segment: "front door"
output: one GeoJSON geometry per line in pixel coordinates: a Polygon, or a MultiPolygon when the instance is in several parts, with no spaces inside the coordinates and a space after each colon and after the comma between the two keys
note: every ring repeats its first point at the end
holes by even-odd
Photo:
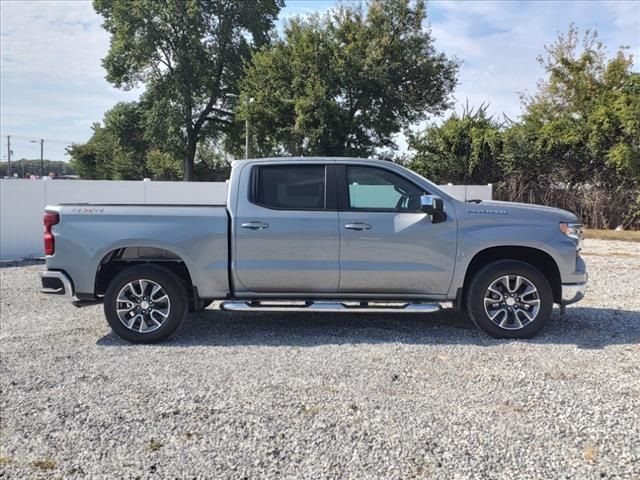
{"type": "Polygon", "coordinates": [[[340,233],[340,280],[339,289],[340,293],[383,294],[401,295],[408,294],[444,294],[448,291],[452,278],[456,252],[456,227],[452,206],[444,199],[445,213],[449,212],[448,219],[441,223],[432,223],[431,218],[420,210],[420,196],[428,192],[410,180],[386,168],[348,164],[337,168],[339,184],[344,198],[339,215],[340,233]]]}
{"type": "Polygon", "coordinates": [[[240,190],[249,198],[238,198],[234,222],[235,250],[233,254],[233,269],[236,281],[235,288],[237,293],[252,292],[280,294],[295,293],[336,293],[338,288],[339,268],[339,236],[337,212],[327,210],[328,203],[335,201],[335,194],[327,202],[327,184],[334,186],[333,180],[327,183],[327,167],[322,163],[261,165],[257,161],[248,172],[244,172],[240,180],[250,186],[240,190]]]}

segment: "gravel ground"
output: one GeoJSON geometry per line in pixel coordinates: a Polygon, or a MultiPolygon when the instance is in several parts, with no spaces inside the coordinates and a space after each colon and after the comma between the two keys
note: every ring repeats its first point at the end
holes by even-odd
{"type": "Polygon", "coordinates": [[[557,310],[542,335],[530,341],[495,341],[449,310],[426,316],[340,314],[222,314],[212,309],[190,316],[173,340],[156,346],[131,346],[112,335],[98,306],[77,309],[61,300],[38,294],[37,265],[1,268],[0,383],[1,389],[0,478],[358,478],[507,478],[640,478],[640,243],[587,240],[585,256],[591,275],[587,299],[560,317],[557,310]]]}

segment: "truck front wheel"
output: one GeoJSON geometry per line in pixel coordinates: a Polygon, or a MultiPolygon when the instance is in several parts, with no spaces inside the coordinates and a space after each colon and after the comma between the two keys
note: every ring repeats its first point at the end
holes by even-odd
{"type": "Polygon", "coordinates": [[[551,315],[553,304],[553,295],[549,282],[541,272],[527,263],[509,260],[501,260],[489,264],[476,273],[469,286],[466,299],[467,311],[472,321],[485,332],[496,338],[529,338],[535,335],[544,325],[551,315]]]}
{"type": "Polygon", "coordinates": [[[188,295],[182,282],[171,270],[157,265],[136,265],[123,270],[111,281],[105,293],[104,310],[107,320],[114,332],[124,339],[136,343],[154,343],[166,339],[179,327],[186,315],[188,308],[188,295]]]}

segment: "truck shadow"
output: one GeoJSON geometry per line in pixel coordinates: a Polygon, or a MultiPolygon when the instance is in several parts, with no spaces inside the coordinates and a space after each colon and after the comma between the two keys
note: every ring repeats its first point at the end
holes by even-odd
{"type": "MultiPolygon", "coordinates": [[[[353,313],[277,313],[265,312],[231,313],[208,309],[202,312],[190,314],[176,334],[159,346],[165,347],[210,346],[230,347],[237,346],[281,346],[312,347],[322,345],[396,343],[418,345],[451,344],[486,346],[493,346],[506,342],[488,337],[462,315],[450,309],[431,314],[406,314],[401,313],[381,314],[353,313]]],[[[610,345],[640,344],[640,311],[634,311],[586,307],[568,307],[566,316],[560,316],[558,308],[540,334],[531,340],[512,340],[532,344],[564,344],[586,349],[600,349],[610,345]]],[[[107,346],[132,345],[111,333],[98,340],[98,345],[107,346]]]]}

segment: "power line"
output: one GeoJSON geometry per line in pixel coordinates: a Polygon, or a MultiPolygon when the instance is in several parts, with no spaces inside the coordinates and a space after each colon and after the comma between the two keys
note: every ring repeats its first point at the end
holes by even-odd
{"type": "MultiPolygon", "coordinates": [[[[62,143],[67,144],[75,143],[57,139],[46,139],[42,138],[38,139],[24,136],[13,136],[14,139],[17,138],[25,142],[32,143],[39,143],[40,149],[40,177],[44,179],[44,146],[45,142],[52,143],[62,143]]],[[[11,159],[14,153],[11,147],[11,143],[12,135],[3,135],[0,137],[5,137],[7,141],[7,165],[8,177],[12,178],[12,172],[11,159]]],[[[22,170],[22,178],[25,178],[25,160],[24,157],[20,159],[20,167],[22,170]]]]}
{"type": "MultiPolygon", "coordinates": [[[[66,140],[56,139],[37,137],[29,137],[17,135],[10,135],[11,139],[16,139],[28,141],[32,141],[39,142],[41,139],[48,143],[52,143],[65,144],[67,145],[75,143],[83,143],[73,140],[66,140]]],[[[7,138],[9,135],[1,135],[2,138],[7,138]]]]}

